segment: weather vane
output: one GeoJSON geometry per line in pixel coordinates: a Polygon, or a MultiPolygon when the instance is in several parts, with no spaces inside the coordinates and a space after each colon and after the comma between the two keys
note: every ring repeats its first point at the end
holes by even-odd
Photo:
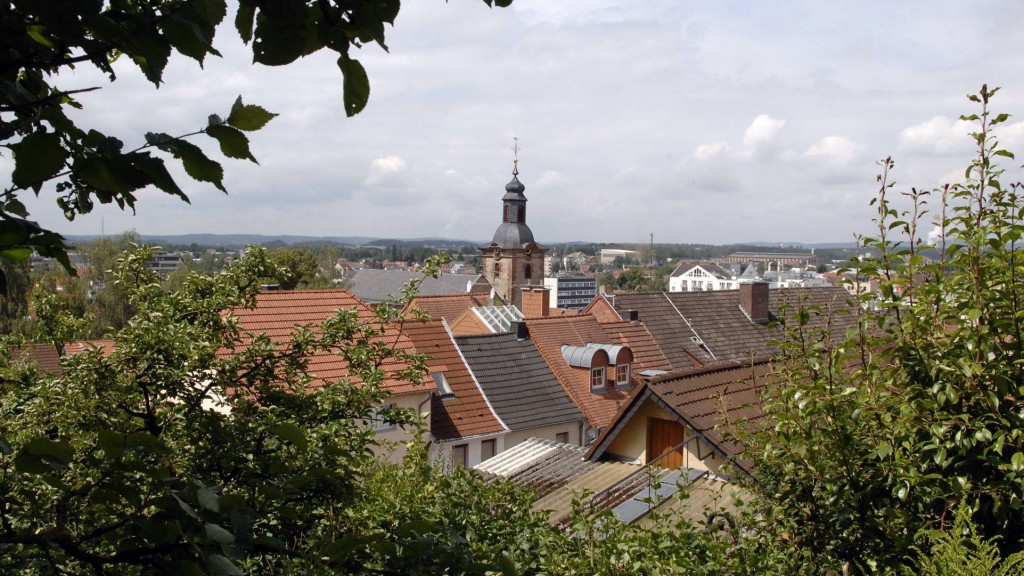
{"type": "Polygon", "coordinates": [[[514,145],[513,149],[514,155],[514,169],[513,174],[517,176],[518,174],[518,137],[514,136],[514,145]]]}

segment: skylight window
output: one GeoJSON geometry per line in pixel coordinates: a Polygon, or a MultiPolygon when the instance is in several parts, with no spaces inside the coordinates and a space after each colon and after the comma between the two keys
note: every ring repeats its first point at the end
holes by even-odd
{"type": "Polygon", "coordinates": [[[447,398],[454,397],[454,393],[449,382],[447,380],[443,372],[432,372],[431,376],[435,382],[439,395],[443,398],[447,398]]]}

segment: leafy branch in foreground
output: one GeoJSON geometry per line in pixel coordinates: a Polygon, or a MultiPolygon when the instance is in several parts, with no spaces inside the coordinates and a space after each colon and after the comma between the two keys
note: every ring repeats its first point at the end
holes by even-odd
{"type": "Polygon", "coordinates": [[[862,246],[881,256],[860,259],[855,274],[878,282],[878,294],[863,294],[853,311],[858,321],[845,339],[832,340],[827,330],[806,330],[802,318],[831,311],[804,309],[780,346],[773,395],[765,399],[765,411],[775,424],[755,438],[750,456],[758,462],[757,489],[779,535],[811,554],[809,565],[823,571],[886,572],[919,563],[908,551],[930,531],[949,527],[957,509],[966,509],[981,538],[994,540],[1004,555],[1021,550],[1024,527],[1024,394],[1021,277],[1020,245],[1024,207],[1019,184],[1004,184],[1007,175],[995,160],[1014,156],[1000,147],[991,130],[1009,116],[990,112],[988,103],[996,91],[985,86],[970,99],[981,107],[980,113],[963,117],[974,123],[977,152],[961,183],[932,190],[911,189],[903,194],[905,209],[892,199],[892,159],[883,160],[879,179],[877,235],[861,239],[862,246]],[[932,217],[935,231],[928,240],[923,232],[932,217]],[[934,218],[930,213],[929,199],[940,200],[934,218]]]}
{"type": "MultiPolygon", "coordinates": [[[[225,157],[254,160],[243,131],[260,129],[272,115],[238,100],[226,120],[211,115],[206,127],[187,136],[173,137],[157,133],[146,134],[146,144],[125,152],[123,139],[78,124],[67,112],[84,107],[76,98],[99,87],[66,87],[76,77],[66,72],[89,65],[116,80],[114,60],[130,61],[155,86],[162,84],[165,67],[176,53],[202,64],[208,55],[221,56],[214,44],[216,30],[229,13],[227,0],[119,0],[105,3],[97,0],[17,0],[0,4],[0,147],[14,155],[14,165],[0,198],[0,258],[26,260],[33,251],[56,258],[70,271],[63,237],[32,222],[20,194],[30,192],[40,196],[44,188],[54,188],[60,210],[69,219],[92,211],[94,201],[117,204],[121,209],[134,209],[137,190],[150,186],[187,201],[187,197],[170,175],[162,158],[149,153],[153,147],[180,160],[189,176],[223,190],[223,168],[184,137],[204,133],[217,140],[225,157]]],[[[235,30],[252,49],[254,63],[277,66],[324,49],[336,52],[343,81],[343,108],[348,117],[360,112],[368,103],[370,88],[367,72],[350,50],[372,42],[385,49],[385,24],[393,24],[401,6],[399,0],[352,2],[345,0],[239,0],[234,19],[235,30]]],[[[489,5],[507,6],[511,0],[484,0],[489,5]]]]}

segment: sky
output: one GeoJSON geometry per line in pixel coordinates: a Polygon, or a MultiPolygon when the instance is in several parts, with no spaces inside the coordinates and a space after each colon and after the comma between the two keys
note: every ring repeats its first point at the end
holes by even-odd
{"type": "MultiPolygon", "coordinates": [[[[512,173],[514,137],[519,139],[519,178],[526,188],[528,223],[541,244],[575,241],[619,243],[658,243],[847,242],[870,230],[879,158],[894,157],[896,191],[957,181],[972,157],[971,127],[957,118],[978,111],[965,97],[985,83],[1002,88],[992,108],[1012,115],[998,135],[1010,151],[1024,146],[1023,2],[1019,0],[900,2],[605,0],[516,0],[509,9],[491,9],[482,0],[405,1],[394,27],[387,30],[389,53],[372,44],[354,52],[371,77],[370,103],[360,115],[347,119],[342,108],[342,78],[330,53],[313,55],[286,67],[256,67],[227,17],[216,42],[224,57],[208,59],[203,70],[190,58],[173,59],[158,90],[128,62],[116,62],[116,83],[83,66],[59,79],[62,88],[104,87],[82,96],[78,120],[137,146],[147,130],[181,135],[204,125],[209,113],[226,114],[237,95],[280,115],[250,139],[258,164],[223,158],[207,136],[196,140],[225,166],[227,195],[176,171],[191,205],[156,191],[141,191],[135,215],[107,206],[68,223],[48,190],[28,203],[33,219],[66,235],[111,234],[131,229],[146,235],[201,233],[331,236],[418,237],[489,240],[501,218],[501,197],[512,173]]],[[[11,160],[0,156],[0,183],[9,182],[11,160]]]]}

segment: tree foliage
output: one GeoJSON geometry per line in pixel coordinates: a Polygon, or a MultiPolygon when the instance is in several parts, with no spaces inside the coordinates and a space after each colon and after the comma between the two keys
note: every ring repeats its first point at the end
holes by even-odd
{"type": "Polygon", "coordinates": [[[967,507],[982,539],[995,538],[1004,553],[1021,549],[1024,530],[1024,420],[1021,409],[1024,381],[1020,367],[1024,359],[1021,243],[1024,206],[1019,184],[1008,184],[997,159],[1014,159],[993,137],[993,128],[1009,117],[988,110],[993,91],[986,87],[970,98],[981,111],[963,118],[975,124],[976,157],[965,172],[965,182],[928,191],[912,188],[902,194],[907,207],[899,210],[893,200],[892,159],[883,160],[879,181],[877,235],[860,240],[863,247],[882,256],[859,261],[859,276],[879,279],[879,296],[862,295],[860,305],[844,311],[801,308],[783,343],[774,396],[766,398],[765,410],[775,424],[752,440],[759,473],[755,484],[779,533],[810,554],[810,564],[821,570],[888,571],[917,562],[907,551],[929,531],[949,527],[959,506],[967,507]],[[857,327],[837,342],[827,332],[808,328],[811,315],[855,314],[857,327]],[[927,260],[921,252],[934,249],[939,258],[927,260]]]}

